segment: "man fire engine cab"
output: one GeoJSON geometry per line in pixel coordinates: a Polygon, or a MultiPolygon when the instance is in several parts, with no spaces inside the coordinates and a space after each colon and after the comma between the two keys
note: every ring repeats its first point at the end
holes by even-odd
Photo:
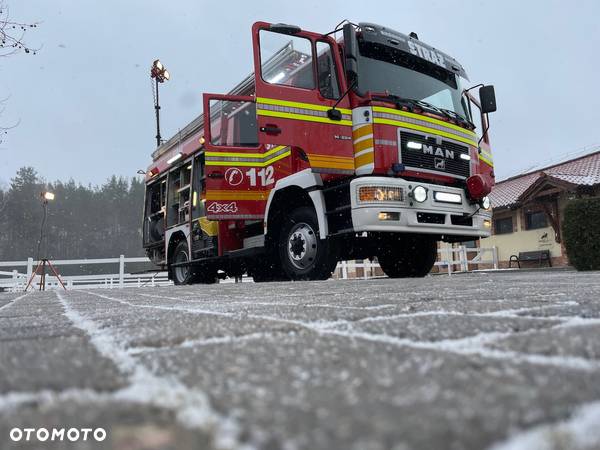
{"type": "Polygon", "coordinates": [[[204,113],[153,152],[153,164],[148,168],[144,224],[144,247],[155,264],[166,267],[175,283],[214,282],[219,271],[235,277],[247,272],[257,281],[327,279],[339,260],[375,258],[389,277],[421,277],[428,273],[436,260],[438,241],[458,242],[490,235],[490,206],[487,196],[495,181],[489,143],[487,114],[496,110],[493,86],[479,86],[479,100],[462,86],[468,76],[457,60],[421,41],[416,34],[406,35],[376,24],[347,24],[327,34],[309,32],[292,25],[258,22],[253,25],[254,72],[226,95],[204,94],[204,113]]]}

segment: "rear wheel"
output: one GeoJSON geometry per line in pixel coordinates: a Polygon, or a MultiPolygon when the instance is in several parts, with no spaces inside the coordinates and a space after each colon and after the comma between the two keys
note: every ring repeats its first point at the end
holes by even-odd
{"type": "Polygon", "coordinates": [[[384,240],[381,244],[377,255],[380,266],[386,275],[391,278],[418,277],[423,277],[429,273],[435,262],[437,255],[437,241],[431,237],[425,236],[420,236],[408,235],[406,236],[394,236],[384,240]]]}
{"type": "Polygon", "coordinates": [[[174,249],[172,260],[173,267],[170,268],[170,277],[176,285],[182,285],[191,283],[192,278],[189,265],[185,264],[190,262],[188,246],[186,240],[181,240],[174,249]]]}
{"type": "Polygon", "coordinates": [[[217,270],[211,265],[205,265],[193,267],[186,264],[190,262],[190,255],[188,246],[186,241],[182,240],[177,245],[173,253],[172,262],[175,266],[170,268],[170,277],[176,285],[181,285],[197,283],[208,284],[214,284],[217,280],[217,270]]]}
{"type": "Polygon", "coordinates": [[[336,265],[336,258],[328,239],[320,239],[318,223],[314,209],[309,207],[301,207],[292,211],[284,220],[279,237],[278,249],[283,271],[293,280],[324,280],[329,278],[336,265]]]}

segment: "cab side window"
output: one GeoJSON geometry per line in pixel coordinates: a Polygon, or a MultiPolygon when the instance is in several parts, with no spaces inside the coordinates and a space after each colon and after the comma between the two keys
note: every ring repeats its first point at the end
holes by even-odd
{"type": "Polygon", "coordinates": [[[256,114],[256,107],[255,103],[247,101],[211,100],[209,105],[211,117],[211,144],[222,146],[253,147],[258,146],[258,130],[256,114]]]}
{"type": "Polygon", "coordinates": [[[327,42],[316,42],[317,58],[317,67],[319,91],[323,97],[330,99],[338,99],[340,95],[336,71],[335,63],[331,46],[327,42]]]}
{"type": "Polygon", "coordinates": [[[260,45],[261,75],[264,81],[271,84],[275,84],[306,89],[314,89],[315,85],[313,67],[313,58],[311,40],[302,37],[286,35],[265,30],[261,30],[259,34],[260,45]]]}

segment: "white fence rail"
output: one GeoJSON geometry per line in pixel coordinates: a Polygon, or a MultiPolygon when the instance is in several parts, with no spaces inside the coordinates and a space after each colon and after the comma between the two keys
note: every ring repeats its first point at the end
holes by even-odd
{"type": "MultiPolygon", "coordinates": [[[[125,272],[125,263],[151,263],[147,257],[135,257],[127,258],[123,255],[117,258],[62,260],[51,260],[52,264],[60,274],[60,266],[77,265],[119,264],[119,273],[92,275],[59,275],[67,289],[90,288],[120,288],[146,285],[150,286],[169,285],[173,283],[168,279],[167,273],[160,271],[130,274],[125,272]]],[[[26,272],[20,273],[16,269],[11,272],[0,271],[0,290],[19,291],[24,290],[35,270],[38,262],[29,257],[26,261],[12,261],[0,262],[0,270],[4,267],[24,267],[26,272]]],[[[51,272],[47,266],[46,271],[46,289],[62,288],[57,278],[49,273],[51,272]]],[[[38,289],[40,278],[38,274],[32,281],[30,289],[38,289]]]]}
{"type": "MultiPolygon", "coordinates": [[[[60,276],[67,289],[102,288],[116,288],[150,286],[163,286],[173,284],[167,277],[167,272],[125,273],[125,267],[127,263],[150,263],[149,259],[145,257],[137,257],[127,258],[123,255],[117,258],[65,260],[50,261],[56,267],[71,265],[119,264],[119,272],[111,274],[91,275],[76,275],[60,276]]],[[[466,272],[472,269],[472,265],[485,264],[498,270],[498,257],[496,247],[486,248],[468,248],[464,246],[457,247],[446,247],[438,249],[438,260],[435,264],[440,270],[451,274],[455,272],[466,272]]],[[[23,274],[15,269],[11,271],[0,271],[0,290],[19,291],[24,290],[35,269],[37,263],[31,258],[25,261],[14,261],[0,262],[0,269],[4,267],[22,267],[27,268],[23,274]]],[[[338,264],[334,273],[336,277],[341,279],[362,278],[366,279],[381,276],[379,263],[365,260],[361,262],[353,261],[343,261],[338,264]]],[[[46,268],[46,289],[52,289],[61,288],[57,278],[48,274],[48,268],[46,268]]],[[[39,275],[32,281],[30,288],[38,289],[39,275]]],[[[243,281],[250,281],[249,277],[244,276],[243,281]]],[[[231,282],[230,279],[223,282],[231,282]]]]}
{"type": "MultiPolygon", "coordinates": [[[[438,261],[434,262],[440,271],[446,272],[450,275],[458,272],[467,272],[473,269],[473,265],[485,264],[491,266],[494,270],[498,269],[497,247],[483,248],[478,247],[470,248],[463,246],[457,247],[444,247],[438,249],[438,261]]],[[[362,262],[352,261],[343,261],[337,264],[335,275],[340,279],[357,278],[362,278],[367,279],[379,276],[377,269],[380,268],[379,263],[369,260],[363,260],[362,262]],[[359,275],[357,269],[361,269],[359,275]]]]}
{"type": "Polygon", "coordinates": [[[447,247],[438,249],[438,261],[434,264],[439,267],[441,272],[442,267],[446,267],[448,274],[455,272],[467,272],[470,270],[469,266],[482,264],[491,265],[495,271],[498,269],[498,256],[496,247],[484,248],[477,247],[469,248],[463,245],[458,247],[447,247]],[[455,267],[460,267],[456,271],[455,267]]]}

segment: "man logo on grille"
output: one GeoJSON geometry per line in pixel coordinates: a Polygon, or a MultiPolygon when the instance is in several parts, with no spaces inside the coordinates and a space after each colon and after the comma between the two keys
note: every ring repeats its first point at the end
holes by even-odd
{"type": "Polygon", "coordinates": [[[434,162],[435,166],[435,169],[444,170],[445,170],[445,160],[441,158],[435,158],[434,162]]]}
{"type": "Polygon", "coordinates": [[[427,154],[436,156],[442,158],[451,159],[455,159],[454,151],[437,147],[434,148],[432,145],[423,144],[422,148],[423,154],[427,154]]]}

